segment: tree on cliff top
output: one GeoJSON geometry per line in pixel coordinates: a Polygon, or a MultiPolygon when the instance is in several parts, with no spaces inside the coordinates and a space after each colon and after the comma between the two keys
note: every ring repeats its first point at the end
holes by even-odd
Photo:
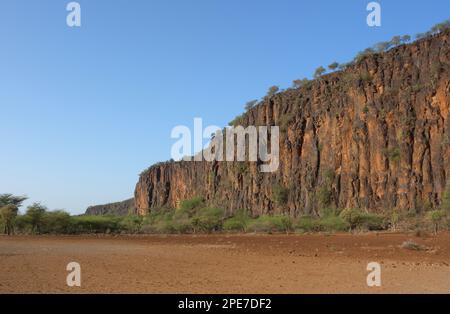
{"type": "Polygon", "coordinates": [[[339,63],[338,62],[335,62],[331,63],[328,67],[329,69],[333,71],[334,70],[335,70],[339,67],[339,63]]]}
{"type": "Polygon", "coordinates": [[[268,90],[266,97],[270,97],[274,95],[278,92],[279,92],[280,88],[279,87],[274,85],[275,86],[271,86],[268,90]]]}
{"type": "Polygon", "coordinates": [[[258,100],[254,100],[247,102],[245,105],[245,110],[247,111],[251,109],[256,106],[256,105],[258,102],[258,100]]]}
{"type": "Polygon", "coordinates": [[[298,79],[293,81],[293,88],[300,88],[306,85],[310,82],[310,80],[306,78],[302,79],[298,79]]]}
{"type": "Polygon", "coordinates": [[[321,66],[317,68],[314,73],[314,78],[316,78],[316,79],[322,76],[326,71],[326,69],[322,66],[321,66]]]}

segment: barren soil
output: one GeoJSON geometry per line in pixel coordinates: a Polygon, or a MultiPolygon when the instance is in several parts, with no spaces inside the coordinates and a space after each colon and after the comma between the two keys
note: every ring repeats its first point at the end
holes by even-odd
{"type": "Polygon", "coordinates": [[[333,235],[241,235],[161,236],[39,236],[0,236],[0,293],[212,293],[433,293],[450,293],[450,233],[445,233],[435,237],[429,236],[420,238],[405,234],[371,234],[358,235],[341,234],[333,235]],[[66,265],[73,260],[81,265],[82,284],[80,288],[69,288],[66,284],[66,265]],[[368,262],[379,262],[382,268],[382,288],[369,288],[366,283],[368,273],[366,269],[368,262]],[[422,245],[424,250],[416,251],[401,248],[402,243],[409,239],[422,245]]]}

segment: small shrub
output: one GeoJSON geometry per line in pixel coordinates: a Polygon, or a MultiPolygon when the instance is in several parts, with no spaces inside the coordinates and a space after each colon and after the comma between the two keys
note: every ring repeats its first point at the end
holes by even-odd
{"type": "Polygon", "coordinates": [[[400,148],[396,147],[391,147],[393,148],[388,148],[383,150],[384,155],[391,161],[393,162],[397,162],[400,161],[401,157],[401,152],[400,148]]]}
{"type": "Polygon", "coordinates": [[[121,231],[124,231],[128,233],[139,233],[141,230],[142,225],[143,221],[143,217],[135,215],[130,215],[123,218],[122,219],[119,224],[121,231]]]}
{"type": "Polygon", "coordinates": [[[365,230],[374,231],[385,230],[386,228],[385,218],[382,216],[374,214],[366,213],[362,213],[359,219],[359,221],[358,226],[363,229],[365,230]]]}
{"type": "Polygon", "coordinates": [[[309,232],[318,231],[318,225],[316,220],[309,216],[302,216],[304,217],[300,217],[295,225],[295,229],[301,232],[309,232]]]}
{"type": "Polygon", "coordinates": [[[332,193],[330,189],[327,186],[323,185],[319,188],[317,195],[320,207],[328,207],[330,204],[331,206],[332,198],[332,193]]]}
{"type": "Polygon", "coordinates": [[[363,213],[358,209],[353,208],[344,209],[340,214],[340,217],[349,224],[350,230],[357,228],[368,230],[383,230],[386,228],[384,220],[384,217],[375,214],[367,213],[363,213]]]}
{"type": "Polygon", "coordinates": [[[272,194],[273,198],[272,200],[278,205],[281,206],[286,205],[288,201],[289,191],[288,189],[284,187],[279,184],[276,184],[273,188],[272,194]]]}
{"type": "Polygon", "coordinates": [[[224,221],[223,225],[223,229],[227,231],[235,231],[244,232],[246,231],[247,223],[247,222],[235,217],[233,217],[224,221]]]}
{"type": "Polygon", "coordinates": [[[330,215],[320,219],[318,222],[318,224],[320,231],[335,232],[345,231],[349,230],[349,224],[340,217],[335,215],[330,215]]]}
{"type": "Polygon", "coordinates": [[[293,113],[286,113],[288,114],[283,114],[279,119],[279,121],[280,131],[284,133],[285,132],[286,132],[290,123],[294,120],[295,116],[293,113]]]}
{"type": "Polygon", "coordinates": [[[264,215],[250,221],[248,225],[248,230],[255,232],[265,232],[269,233],[276,232],[290,232],[293,226],[291,218],[287,216],[272,216],[264,215]]]}
{"type": "Polygon", "coordinates": [[[204,205],[204,199],[201,197],[193,197],[193,198],[181,201],[180,204],[178,211],[185,212],[189,214],[193,214],[195,210],[196,209],[197,209],[204,205]]]}
{"type": "Polygon", "coordinates": [[[174,226],[173,220],[174,212],[170,210],[155,210],[153,211],[145,217],[144,216],[143,222],[141,228],[141,232],[146,233],[158,233],[165,234],[177,232],[176,228],[174,226]]]}
{"type": "Polygon", "coordinates": [[[426,250],[427,249],[423,246],[411,240],[406,240],[408,241],[403,242],[401,246],[401,248],[409,250],[420,251],[426,250]]]}
{"type": "Polygon", "coordinates": [[[447,212],[442,210],[433,210],[435,211],[428,212],[428,216],[429,220],[433,223],[434,233],[436,235],[437,235],[441,224],[443,221],[447,216],[447,212]]]}
{"type": "Polygon", "coordinates": [[[203,232],[207,232],[218,231],[222,229],[222,223],[224,212],[222,209],[215,208],[211,208],[205,207],[207,208],[202,208],[196,213],[192,219],[192,225],[194,228],[194,232],[199,231],[203,232]]]}
{"type": "Polygon", "coordinates": [[[400,220],[400,217],[397,211],[395,210],[394,210],[391,215],[391,228],[395,231],[397,228],[398,224],[400,220]]]}
{"type": "Polygon", "coordinates": [[[229,231],[239,231],[244,232],[247,230],[247,226],[250,220],[250,218],[246,210],[237,210],[234,216],[225,220],[223,225],[223,229],[229,231]]]}
{"type": "Polygon", "coordinates": [[[443,194],[442,199],[441,209],[444,211],[450,212],[450,184],[448,184],[443,194]]]}
{"type": "Polygon", "coordinates": [[[360,73],[359,77],[361,81],[365,82],[367,83],[372,82],[373,78],[369,72],[363,71],[365,72],[360,73]]]}
{"type": "Polygon", "coordinates": [[[360,221],[361,212],[357,209],[353,208],[346,208],[348,209],[344,209],[340,214],[340,217],[349,224],[350,228],[350,230],[354,229],[358,224],[360,221]]]}

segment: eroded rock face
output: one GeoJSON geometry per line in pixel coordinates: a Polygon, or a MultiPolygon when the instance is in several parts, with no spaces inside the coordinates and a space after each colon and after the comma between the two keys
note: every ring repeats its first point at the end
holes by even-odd
{"type": "Polygon", "coordinates": [[[388,52],[367,57],[345,71],[328,75],[301,88],[277,94],[249,111],[243,117],[243,125],[279,125],[282,132],[280,143],[280,167],[276,173],[259,173],[256,163],[221,162],[176,162],[155,165],[141,175],[135,191],[135,202],[138,213],[144,214],[155,207],[176,207],[179,201],[201,195],[212,205],[223,207],[230,213],[238,209],[248,209],[255,215],[271,213],[287,213],[291,215],[314,214],[328,202],[339,208],[357,207],[371,211],[392,210],[425,210],[438,206],[446,184],[450,184],[450,54],[449,43],[450,31],[393,49],[388,52]],[[275,202],[273,187],[282,185],[287,190],[287,203],[275,202]]]}

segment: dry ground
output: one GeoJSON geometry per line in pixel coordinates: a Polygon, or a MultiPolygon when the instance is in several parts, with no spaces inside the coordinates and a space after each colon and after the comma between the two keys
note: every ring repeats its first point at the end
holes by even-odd
{"type": "Polygon", "coordinates": [[[450,233],[445,233],[435,237],[420,238],[404,234],[371,234],[360,235],[339,234],[335,235],[236,235],[168,236],[65,236],[44,236],[40,237],[22,236],[8,237],[0,235],[0,293],[106,293],[110,292],[127,293],[432,293],[450,293],[450,233]],[[82,288],[69,288],[66,284],[66,265],[73,261],[80,263],[82,274],[82,288]],[[379,262],[382,267],[382,288],[368,288],[366,282],[368,262],[379,262]],[[428,249],[420,251],[405,250],[399,246],[409,238],[428,249]]]}

